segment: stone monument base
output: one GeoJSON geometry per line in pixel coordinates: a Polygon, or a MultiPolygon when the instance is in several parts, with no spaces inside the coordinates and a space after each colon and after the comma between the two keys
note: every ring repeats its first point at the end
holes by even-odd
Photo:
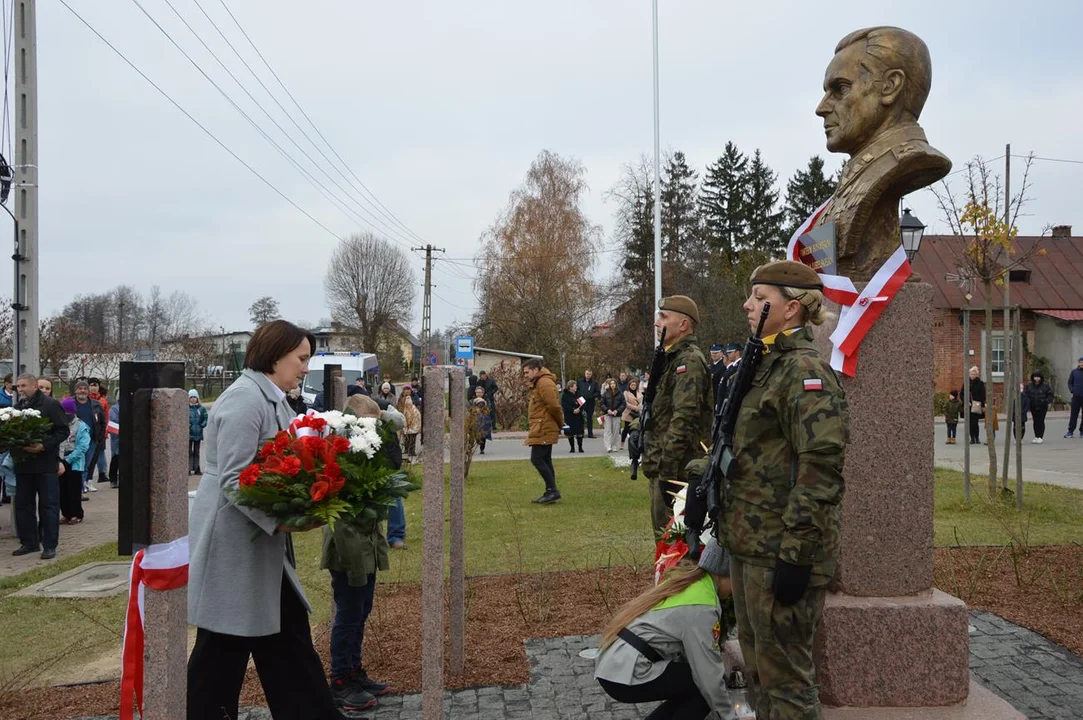
{"type": "Polygon", "coordinates": [[[851,707],[948,706],[966,701],[969,685],[969,617],[963,601],[934,589],[915,595],[900,597],[857,597],[839,593],[828,593],[814,649],[821,699],[826,705],[851,707]]]}
{"type": "Polygon", "coordinates": [[[824,707],[823,717],[827,720],[1026,720],[1026,716],[1017,711],[1009,703],[976,682],[970,682],[968,698],[965,703],[944,707],[879,707],[871,708],[849,707],[824,707]]]}

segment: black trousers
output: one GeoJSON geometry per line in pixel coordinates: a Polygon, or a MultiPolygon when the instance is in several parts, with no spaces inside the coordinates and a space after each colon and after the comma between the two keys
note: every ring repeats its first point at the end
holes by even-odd
{"type": "Polygon", "coordinates": [[[1045,419],[1048,411],[1048,407],[1038,408],[1032,406],[1030,413],[1033,419],[1034,427],[1034,433],[1037,438],[1044,438],[1045,430],[1045,419]]]}
{"type": "MultiPolygon", "coordinates": [[[[51,473],[16,473],[16,494],[14,500],[17,530],[21,546],[36,548],[42,546],[46,549],[57,549],[59,534],[59,486],[57,472],[51,473]]],[[[81,490],[81,476],[79,480],[81,490]]]]}
{"type": "Polygon", "coordinates": [[[200,470],[200,452],[201,440],[194,440],[190,439],[189,444],[189,468],[190,472],[195,472],[200,470]]]}
{"type": "Polygon", "coordinates": [[[946,423],[947,431],[947,436],[949,439],[953,439],[957,437],[957,422],[950,422],[946,423]]]}
{"type": "Polygon", "coordinates": [[[552,460],[552,445],[533,445],[531,448],[531,462],[540,474],[544,482],[547,490],[556,489],[555,476],[555,472],[552,460]]]}
{"type": "Polygon", "coordinates": [[[112,456],[110,461],[108,473],[109,473],[109,480],[111,485],[119,485],[119,474],[120,456],[119,452],[115,452],[112,456]]]}
{"type": "Polygon", "coordinates": [[[595,405],[594,401],[587,401],[584,406],[583,409],[586,426],[587,437],[594,438],[593,428],[594,426],[593,419],[594,421],[595,405]]]}
{"type": "Polygon", "coordinates": [[[84,515],[82,504],[82,471],[70,470],[59,477],[59,504],[61,516],[67,519],[77,518],[82,519],[84,515]]]}
{"type": "Polygon", "coordinates": [[[980,416],[972,413],[969,419],[969,426],[970,444],[976,444],[980,443],[980,435],[979,424],[980,416]]]}
{"type": "Polygon", "coordinates": [[[702,720],[712,709],[694,683],[690,667],[687,663],[670,662],[663,674],[656,679],[640,685],[624,685],[599,678],[599,683],[604,691],[617,702],[626,703],[639,703],[661,701],[664,702],[648,716],[646,720],[702,720]]]}
{"type": "MultiPolygon", "coordinates": [[[[1080,413],[1083,408],[1083,397],[1079,396],[1073,395],[1070,407],[1070,418],[1068,432],[1071,433],[1076,429],[1080,413]]],[[[1083,431],[1083,425],[1080,425],[1081,431],[1083,431]]]]}
{"type": "Polygon", "coordinates": [[[325,677],[321,661],[313,646],[307,612],[284,574],[281,592],[281,628],[278,634],[260,637],[245,637],[222,634],[199,628],[188,665],[187,720],[237,720],[239,697],[248,661],[252,657],[272,715],[277,720],[343,720],[342,714],[337,710],[325,677]]]}

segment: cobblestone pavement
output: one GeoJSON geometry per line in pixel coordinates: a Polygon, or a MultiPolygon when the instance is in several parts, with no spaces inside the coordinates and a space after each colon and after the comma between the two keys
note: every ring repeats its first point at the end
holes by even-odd
{"type": "MultiPolygon", "coordinates": [[[[561,638],[528,640],[525,644],[532,678],[528,686],[506,687],[486,687],[448,692],[444,700],[444,716],[453,720],[631,720],[647,717],[654,705],[623,705],[612,702],[593,679],[593,660],[578,657],[581,650],[597,646],[598,636],[573,636],[561,638]]],[[[970,666],[975,679],[1008,701],[1032,720],[1083,720],[1083,659],[1037,634],[986,612],[971,612],[972,625],[970,666]]],[[[420,694],[386,696],[375,711],[353,715],[362,720],[416,720],[421,712],[420,694]]],[[[271,720],[271,714],[263,707],[243,711],[237,720],[271,720]]],[[[117,720],[113,718],[86,718],[82,720],[117,720]]]]}
{"type": "Polygon", "coordinates": [[[1083,659],[1036,633],[989,613],[971,611],[971,622],[976,631],[971,634],[970,665],[972,673],[985,686],[1010,702],[1013,706],[1032,720],[1062,720],[1083,718],[1083,659]]]}

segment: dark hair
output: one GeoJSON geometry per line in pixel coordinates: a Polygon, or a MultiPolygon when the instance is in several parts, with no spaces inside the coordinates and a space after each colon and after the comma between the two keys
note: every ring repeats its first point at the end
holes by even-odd
{"type": "Polygon", "coordinates": [[[274,320],[257,328],[247,346],[243,368],[265,373],[271,373],[276,362],[298,347],[303,340],[308,340],[311,353],[315,347],[315,339],[313,334],[285,320],[274,320]]]}
{"type": "Polygon", "coordinates": [[[9,373],[5,375],[3,382],[5,383],[9,383],[13,382],[13,373],[9,373]]]}
{"type": "Polygon", "coordinates": [[[96,384],[101,385],[100,379],[96,377],[92,377],[88,378],[88,383],[91,384],[96,384]]]}
{"type": "Polygon", "coordinates": [[[521,365],[522,369],[533,369],[542,370],[542,361],[537,358],[529,358],[522,361],[521,365]]]}

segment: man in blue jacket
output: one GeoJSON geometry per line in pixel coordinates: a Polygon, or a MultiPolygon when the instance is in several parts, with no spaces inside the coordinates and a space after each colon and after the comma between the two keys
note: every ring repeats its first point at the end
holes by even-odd
{"type": "MultiPolygon", "coordinates": [[[[1068,382],[1068,388],[1071,394],[1071,408],[1069,426],[1065,438],[1072,438],[1077,425],[1081,409],[1083,409],[1083,356],[1078,359],[1078,367],[1071,371],[1068,382]]],[[[1083,424],[1080,427],[1080,437],[1083,438],[1083,424]]]]}

